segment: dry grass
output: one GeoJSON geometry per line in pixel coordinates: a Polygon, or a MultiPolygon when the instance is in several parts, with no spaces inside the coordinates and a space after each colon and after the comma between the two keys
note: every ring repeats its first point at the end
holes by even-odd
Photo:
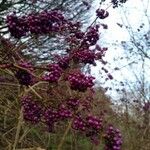
{"type": "MultiPolygon", "coordinates": [[[[17,82],[12,76],[2,72],[0,76],[7,78],[6,77],[13,81],[6,82],[0,82],[0,150],[54,150],[58,149],[58,145],[63,141],[63,145],[60,146],[59,150],[81,150],[79,149],[87,150],[91,150],[95,149],[103,150],[100,148],[94,147],[89,141],[80,135],[75,135],[70,129],[66,130],[67,123],[62,125],[62,127],[57,130],[57,133],[49,133],[45,130],[41,124],[37,125],[32,125],[27,123],[23,120],[21,111],[19,98],[20,90],[21,89],[17,82]]],[[[111,104],[110,100],[104,93],[100,88],[96,93],[95,100],[93,104],[93,113],[98,114],[101,112],[106,112],[106,121],[114,124],[121,129],[123,135],[124,143],[122,149],[125,150],[149,150],[150,146],[150,135],[148,126],[141,128],[139,120],[135,120],[129,115],[127,120],[126,114],[122,114],[116,113],[110,108],[111,104]]],[[[53,92],[53,94],[48,95],[43,92],[45,85],[46,84],[42,84],[32,88],[36,89],[34,92],[31,88],[28,92],[36,97],[40,97],[36,93],[40,93],[40,96],[44,99],[46,103],[50,103],[49,99],[56,101],[60,98],[65,99],[67,95],[69,96],[65,86],[60,88],[64,90],[62,91],[59,89],[55,88],[56,91],[53,92]],[[58,91],[59,91],[58,97],[54,97],[54,93],[58,91]],[[62,96],[65,95],[65,97],[62,96]]]]}

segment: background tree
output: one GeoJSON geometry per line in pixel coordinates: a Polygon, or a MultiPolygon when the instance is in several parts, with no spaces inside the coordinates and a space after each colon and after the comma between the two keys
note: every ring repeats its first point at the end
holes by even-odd
{"type": "MultiPolygon", "coordinates": [[[[86,1],[88,2],[82,1],[62,0],[58,0],[57,2],[54,0],[51,1],[47,0],[42,1],[40,0],[31,1],[27,0],[15,1],[9,1],[5,0],[1,2],[0,18],[0,30],[1,36],[7,37],[11,38],[9,40],[12,42],[17,39],[12,38],[8,33],[6,24],[5,20],[6,18],[6,14],[15,12],[20,15],[28,14],[31,12],[36,12],[40,11],[47,10],[57,9],[62,11],[67,18],[71,21],[71,20],[78,21],[83,23],[85,20],[86,13],[89,9],[91,4],[91,1],[86,1]]],[[[46,37],[40,37],[38,40],[36,37],[24,38],[17,44],[28,45],[28,47],[23,49],[25,53],[22,54],[29,55],[26,57],[31,57],[33,62],[34,61],[44,62],[47,60],[51,60],[52,56],[52,53],[62,53],[63,55],[62,49],[63,51],[66,47],[62,38],[59,39],[53,35],[50,35],[45,38],[46,37]],[[55,44],[55,43],[59,43],[60,44],[55,44]]]]}

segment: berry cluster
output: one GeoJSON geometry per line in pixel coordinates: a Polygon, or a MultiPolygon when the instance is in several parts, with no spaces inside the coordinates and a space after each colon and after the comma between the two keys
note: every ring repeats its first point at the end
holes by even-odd
{"type": "Polygon", "coordinates": [[[104,19],[109,16],[109,14],[106,10],[102,9],[97,9],[96,11],[97,17],[101,18],[99,19],[104,19]]]}
{"type": "Polygon", "coordinates": [[[71,110],[68,106],[69,105],[66,105],[62,103],[59,107],[54,109],[55,108],[50,107],[46,108],[43,114],[44,114],[43,117],[43,119],[48,128],[49,132],[52,132],[54,129],[54,125],[60,121],[65,121],[63,120],[69,119],[73,117],[74,111],[73,111],[74,109],[71,110]]]}
{"type": "Polygon", "coordinates": [[[51,132],[52,132],[54,127],[54,123],[58,121],[59,119],[59,115],[57,111],[53,108],[51,107],[47,107],[49,108],[46,108],[43,114],[44,121],[48,128],[48,131],[51,132]]]}
{"type": "Polygon", "coordinates": [[[86,137],[90,138],[92,142],[96,143],[95,144],[99,142],[99,137],[98,139],[100,132],[100,131],[102,128],[102,119],[98,118],[95,116],[90,115],[84,119],[84,118],[81,117],[81,115],[77,115],[79,116],[76,116],[76,119],[75,117],[72,125],[72,128],[80,132],[81,132],[86,135],[86,137]]]}
{"type": "Polygon", "coordinates": [[[75,23],[68,21],[67,24],[68,29],[70,33],[75,33],[81,30],[79,30],[81,27],[81,23],[79,22],[75,22],[75,23]]]}
{"type": "Polygon", "coordinates": [[[94,51],[87,49],[89,50],[78,51],[74,53],[73,58],[75,62],[77,61],[87,64],[87,63],[92,64],[96,65],[95,64],[95,61],[96,55],[94,51]]]}
{"type": "Polygon", "coordinates": [[[29,121],[34,124],[39,122],[41,120],[42,114],[43,113],[42,108],[38,102],[39,101],[33,101],[31,97],[29,96],[24,96],[23,98],[22,96],[21,103],[21,104],[23,108],[23,116],[26,121],[29,121]]]}
{"type": "Polygon", "coordinates": [[[90,138],[91,141],[95,144],[99,144],[99,135],[102,128],[102,119],[100,118],[95,117],[97,116],[88,115],[88,117],[86,117],[86,121],[87,127],[86,136],[90,138]]]}
{"type": "Polygon", "coordinates": [[[69,31],[69,36],[66,37],[66,41],[71,45],[74,46],[79,45],[79,42],[80,44],[85,35],[85,33],[80,30],[81,25],[79,25],[81,24],[77,22],[77,23],[68,22],[68,30],[66,31],[69,31]]]}
{"type": "Polygon", "coordinates": [[[7,20],[6,20],[8,27],[9,31],[13,37],[14,36],[16,38],[22,38],[20,37],[25,36],[28,31],[28,27],[27,25],[26,18],[25,16],[21,17],[22,18],[17,17],[15,13],[12,14],[7,16],[7,20]]]}
{"type": "Polygon", "coordinates": [[[80,100],[75,98],[71,98],[73,99],[68,99],[66,103],[68,108],[73,110],[77,110],[79,106],[80,102],[80,100]]]}
{"type": "Polygon", "coordinates": [[[104,47],[103,48],[98,45],[96,45],[95,48],[96,52],[97,51],[96,55],[96,59],[102,59],[103,56],[104,58],[106,51],[109,49],[104,47]]]}
{"type": "Polygon", "coordinates": [[[85,131],[86,129],[86,122],[84,121],[85,120],[80,117],[82,116],[76,116],[73,122],[72,127],[73,129],[81,131],[85,131]]]}
{"type": "Polygon", "coordinates": [[[19,84],[23,85],[28,86],[33,84],[33,76],[29,73],[31,72],[21,69],[20,69],[16,71],[15,76],[18,80],[19,82],[19,84]]]}
{"type": "MultiPolygon", "coordinates": [[[[92,25],[96,22],[93,22],[91,26],[89,26],[85,32],[81,32],[81,23],[79,22],[74,23],[70,21],[65,19],[63,15],[57,10],[53,10],[49,11],[44,10],[44,11],[37,13],[33,12],[25,16],[21,16],[19,17],[14,13],[8,16],[6,21],[8,26],[8,29],[13,37],[18,38],[18,39],[24,36],[28,36],[29,34],[38,35],[44,35],[50,33],[54,34],[63,35],[64,39],[68,41],[68,49],[66,57],[58,57],[58,59],[54,59],[55,64],[50,64],[43,68],[41,67],[33,67],[30,63],[22,61],[18,63],[15,75],[21,85],[29,86],[29,85],[33,84],[33,79],[35,79],[35,76],[32,71],[37,71],[34,69],[43,69],[47,71],[42,75],[41,79],[50,83],[56,83],[60,81],[61,87],[68,85],[63,82],[68,82],[70,86],[70,89],[75,90],[75,92],[71,93],[72,97],[62,102],[65,96],[58,102],[56,102],[50,106],[44,108],[40,105],[38,101],[32,100],[31,96],[26,96],[22,97],[21,103],[23,110],[23,115],[25,120],[35,124],[40,122],[47,126],[49,132],[54,131],[55,126],[59,125],[59,121],[73,120],[72,124],[72,128],[82,133],[93,141],[99,141],[99,135],[103,128],[102,119],[92,115],[87,115],[91,111],[90,109],[92,105],[92,99],[94,93],[90,94],[94,85],[94,80],[95,78],[91,76],[87,76],[80,71],[73,71],[68,69],[75,68],[82,70],[76,63],[92,64],[95,65],[95,60],[100,59],[104,65],[105,63],[102,59],[107,49],[106,48],[102,48],[96,45],[99,39],[99,25],[92,25]],[[80,92],[86,92],[87,89],[89,89],[87,93],[90,97],[82,99],[83,93],[79,93],[80,98],[71,98],[77,94],[78,94],[76,91],[80,92]],[[91,46],[97,46],[92,51],[91,46]],[[79,101],[81,97],[82,101],[79,101]],[[71,64],[71,67],[68,66],[71,64]]],[[[106,133],[105,139],[106,145],[105,150],[120,150],[122,142],[122,138],[119,129],[114,129],[111,125],[106,133]]],[[[97,14],[97,18],[104,19],[110,15],[106,10],[102,9],[97,9],[96,14],[97,14]]],[[[89,4],[85,1],[83,1],[84,5],[89,6],[89,4]]],[[[114,78],[108,73],[109,80],[114,78]]],[[[3,68],[12,66],[5,66],[4,64],[3,68]]],[[[104,24],[103,28],[107,28],[104,24]]],[[[55,88],[53,85],[51,88],[55,88]]],[[[107,70],[103,69],[105,72],[107,70]]]]}
{"type": "Polygon", "coordinates": [[[62,104],[59,108],[58,111],[58,112],[60,119],[67,119],[72,117],[73,115],[72,111],[67,108],[66,107],[66,106],[62,104]]]}
{"type": "Polygon", "coordinates": [[[78,39],[82,39],[83,38],[85,33],[81,31],[77,31],[76,33],[75,31],[75,37],[78,39]]]}
{"type": "Polygon", "coordinates": [[[102,119],[100,119],[95,116],[90,115],[86,118],[87,124],[88,127],[98,131],[100,128],[101,130],[102,124],[102,119]]]}
{"type": "Polygon", "coordinates": [[[106,135],[104,136],[105,140],[105,150],[121,150],[122,141],[122,137],[120,132],[119,129],[115,129],[113,126],[109,126],[106,132],[106,135]]]}
{"type": "Polygon", "coordinates": [[[22,67],[30,70],[31,71],[33,71],[33,67],[31,63],[27,61],[20,61],[19,60],[18,65],[22,67]]]}
{"type": "Polygon", "coordinates": [[[98,31],[99,27],[97,24],[95,27],[90,27],[85,35],[84,34],[83,41],[81,43],[81,47],[89,48],[91,46],[95,45],[99,39],[99,35],[98,31]]]}
{"type": "Polygon", "coordinates": [[[72,124],[72,128],[79,131],[82,131],[86,136],[91,138],[97,136],[99,133],[99,131],[102,127],[102,120],[94,116],[90,115],[89,114],[86,118],[81,116],[82,115],[76,114],[74,113],[75,107],[76,109],[79,105],[79,100],[77,99],[69,99],[66,104],[67,105],[62,104],[57,108],[52,108],[51,106],[44,109],[42,109],[42,108],[38,101],[32,100],[31,96],[24,96],[23,98],[22,96],[21,102],[23,109],[23,115],[25,120],[35,124],[35,123],[39,123],[41,121],[48,127],[48,131],[50,132],[54,131],[54,126],[60,121],[61,121],[72,118],[75,114],[75,117],[72,124]]]}
{"type": "Polygon", "coordinates": [[[94,85],[93,81],[95,78],[91,76],[87,76],[80,72],[75,72],[73,73],[68,76],[68,80],[70,84],[72,90],[77,90],[81,92],[84,92],[88,89],[86,88],[90,88],[94,85]]]}
{"type": "Polygon", "coordinates": [[[60,68],[58,64],[50,64],[48,65],[48,69],[49,73],[48,71],[47,73],[43,75],[42,79],[51,83],[56,83],[59,79],[60,78],[62,73],[62,69],[60,68]]]}
{"type": "Polygon", "coordinates": [[[20,38],[23,36],[27,35],[27,33],[36,34],[36,35],[49,33],[52,32],[59,32],[65,24],[66,21],[63,16],[59,11],[53,10],[51,11],[43,11],[39,13],[30,13],[29,15],[20,17],[17,17],[15,13],[11,14],[12,15],[7,16],[7,20],[6,20],[8,27],[9,30],[12,36],[13,36],[16,38],[20,38]]]}
{"type": "Polygon", "coordinates": [[[65,69],[67,69],[69,67],[69,63],[70,59],[67,55],[66,57],[61,57],[57,58],[58,60],[57,64],[58,64],[60,68],[65,69]]]}

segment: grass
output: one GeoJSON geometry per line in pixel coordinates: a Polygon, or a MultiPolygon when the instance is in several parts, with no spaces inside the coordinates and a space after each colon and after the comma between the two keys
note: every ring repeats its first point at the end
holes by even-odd
{"type": "MultiPolygon", "coordinates": [[[[63,136],[66,129],[65,126],[59,129],[54,133],[48,133],[44,127],[41,124],[37,125],[32,125],[27,123],[23,121],[21,116],[19,96],[20,90],[17,81],[13,80],[7,84],[1,84],[4,82],[0,82],[0,150],[43,150],[41,149],[48,150],[58,150],[58,146],[63,136]]],[[[150,146],[150,129],[148,125],[144,127],[140,126],[143,118],[140,114],[136,117],[142,118],[137,120],[132,116],[128,114],[128,121],[125,113],[114,112],[111,108],[111,104],[110,100],[104,93],[101,89],[98,89],[95,98],[96,100],[94,104],[93,111],[95,114],[100,112],[103,110],[107,110],[106,117],[106,121],[113,124],[117,127],[122,131],[123,138],[124,144],[123,142],[122,150],[149,150],[150,146]]],[[[103,150],[103,143],[98,147],[91,144],[90,140],[79,134],[75,134],[69,129],[63,140],[62,146],[60,150],[103,150]]],[[[7,74],[8,78],[12,78],[12,76],[7,74]]],[[[40,94],[47,99],[46,95],[42,95],[40,92],[40,94]]],[[[0,73],[4,76],[7,75],[4,73],[0,73]]],[[[40,86],[37,87],[40,88],[40,86]]]]}

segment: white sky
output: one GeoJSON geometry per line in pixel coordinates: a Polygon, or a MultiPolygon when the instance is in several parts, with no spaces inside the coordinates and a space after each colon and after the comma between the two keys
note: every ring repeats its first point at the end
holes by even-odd
{"type": "MultiPolygon", "coordinates": [[[[125,52],[121,46],[120,42],[123,41],[127,41],[131,40],[129,34],[125,28],[125,27],[120,28],[117,24],[118,23],[122,24],[123,23],[127,25],[129,23],[131,27],[137,31],[137,29],[143,21],[145,25],[142,30],[142,32],[147,31],[150,29],[148,21],[144,14],[144,8],[148,8],[149,7],[147,14],[149,14],[150,16],[150,3],[148,6],[148,0],[129,0],[125,3],[123,8],[121,7],[114,9],[111,7],[109,7],[108,11],[110,15],[105,19],[101,21],[101,23],[105,23],[108,25],[108,29],[104,31],[102,31],[102,38],[101,43],[105,46],[109,48],[105,58],[110,64],[108,70],[110,70],[115,67],[120,67],[124,66],[129,63],[126,59],[121,60],[117,61],[114,61],[114,59],[119,59],[119,57],[123,56],[125,52]],[[112,45],[112,43],[116,43],[116,41],[118,41],[117,45],[112,45]],[[124,14],[126,14],[126,15],[128,22],[127,22],[124,14]],[[117,49],[114,48],[118,47],[117,48],[117,49]]],[[[137,73],[140,73],[141,69],[141,64],[139,63],[138,67],[140,67],[134,70],[130,71],[128,66],[124,68],[120,71],[113,71],[112,75],[114,76],[115,80],[119,81],[123,81],[128,80],[131,82],[135,82],[135,77],[133,73],[133,71],[140,71],[137,73]]],[[[92,67],[92,73],[97,76],[96,77],[100,79],[99,71],[101,70],[101,64],[99,63],[98,62],[97,67],[92,67]]],[[[93,6],[93,10],[96,10],[96,8],[99,8],[99,0],[96,0],[93,6]]],[[[106,85],[110,86],[115,83],[114,81],[112,82],[108,82],[106,85]]],[[[116,96],[116,94],[112,89],[111,96],[116,96]]],[[[107,5],[100,7],[104,9],[108,7],[107,5]]],[[[150,71],[147,71],[147,76],[150,76],[150,71]]],[[[106,4],[111,5],[109,4],[111,3],[108,4],[109,0],[106,0],[106,4]]],[[[95,14],[93,12],[93,14],[95,18],[95,14]]],[[[150,60],[148,60],[148,63],[150,63],[150,60]]]]}

